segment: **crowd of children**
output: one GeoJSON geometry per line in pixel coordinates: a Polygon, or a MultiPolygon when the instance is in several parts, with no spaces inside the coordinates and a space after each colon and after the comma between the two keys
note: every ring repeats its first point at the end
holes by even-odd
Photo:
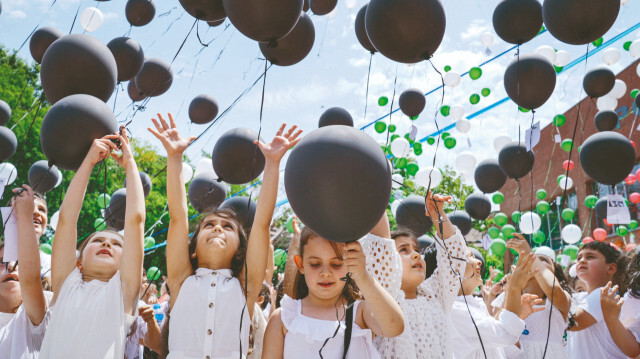
{"type": "Polygon", "coordinates": [[[520,255],[517,264],[501,282],[484,281],[483,267],[444,212],[444,204],[452,198],[429,193],[425,202],[425,212],[435,225],[435,243],[423,254],[413,233],[402,230],[391,232],[386,213],[366,237],[347,244],[331,242],[294,221],[294,237],[290,244],[284,275],[274,288],[274,267],[270,228],[276,200],[281,159],[300,139],[301,131],[283,125],[270,143],[256,142],[266,159],[263,181],[252,226],[245,229],[232,210],[217,210],[203,215],[194,232],[190,233],[184,180],[181,175],[183,153],[194,138],[181,137],[170,114],[167,122],[160,114],[149,131],[159,139],[167,154],[167,198],[170,215],[166,251],[167,274],[159,291],[143,274],[145,206],[143,188],[126,133],[96,139],[70,184],[60,210],[51,257],[50,287],[43,285],[38,242],[48,222],[46,200],[26,185],[15,189],[11,202],[18,227],[18,262],[4,262],[4,244],[0,242],[0,359],[54,358],[201,358],[214,359],[257,358],[374,358],[397,359],[430,358],[550,358],[634,358],[640,356],[640,257],[634,253],[625,254],[604,242],[591,242],[580,247],[573,273],[565,273],[555,259],[534,254],[526,239],[518,234],[506,244],[520,255]],[[112,156],[126,171],[127,187],[124,234],[109,230],[97,231],[78,244],[77,224],[92,168],[112,156]]]}

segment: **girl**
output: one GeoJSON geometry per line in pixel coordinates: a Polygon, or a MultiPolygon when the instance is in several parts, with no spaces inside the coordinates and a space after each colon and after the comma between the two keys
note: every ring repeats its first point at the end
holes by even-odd
{"type": "MultiPolygon", "coordinates": [[[[298,270],[293,286],[293,299],[286,294],[282,299],[281,308],[277,309],[269,320],[264,340],[263,358],[301,358],[305,357],[346,358],[379,358],[372,342],[372,333],[381,336],[392,337],[401,334],[404,326],[402,312],[391,296],[383,287],[392,285],[393,275],[386,278],[381,274],[391,262],[379,257],[380,253],[392,251],[391,242],[371,234],[362,240],[366,249],[372,256],[367,258],[359,241],[343,244],[328,241],[306,227],[301,232],[299,250],[294,259],[298,270]],[[382,285],[369,274],[366,268],[379,273],[384,281],[382,285]],[[367,300],[361,300],[358,289],[367,300]],[[336,317],[345,319],[336,322],[336,317]]],[[[372,233],[383,233],[389,236],[388,221],[385,213],[372,233]]]]}
{"type": "Polygon", "coordinates": [[[245,358],[248,350],[249,325],[265,274],[270,233],[269,228],[276,201],[280,161],[287,150],[297,144],[301,131],[294,133],[296,125],[283,135],[286,124],[281,126],[273,141],[268,144],[256,141],[266,160],[262,186],[248,244],[244,229],[233,213],[227,210],[219,210],[205,216],[189,242],[189,234],[185,185],[181,174],[183,153],[195,137],[187,139],[180,137],[171,114],[169,114],[169,124],[158,114],[159,122],[153,119],[155,129],[149,129],[162,143],[167,152],[167,195],[170,214],[170,221],[167,242],[167,263],[168,285],[171,290],[168,348],[168,358],[245,358]]]}
{"type": "MultiPolygon", "coordinates": [[[[544,310],[533,314],[525,319],[525,330],[519,339],[523,353],[521,358],[534,359],[545,357],[551,359],[569,359],[563,344],[564,331],[567,326],[567,319],[571,306],[571,298],[569,292],[562,287],[568,288],[562,267],[551,258],[545,255],[535,255],[533,268],[538,268],[535,278],[531,278],[524,289],[525,293],[533,294],[546,301],[544,310]]],[[[531,248],[525,238],[520,233],[514,233],[514,237],[507,242],[507,248],[516,250],[520,256],[531,253],[531,248]]]]}
{"type": "Polygon", "coordinates": [[[123,358],[125,338],[137,315],[137,303],[142,273],[145,207],[143,190],[139,174],[127,136],[121,126],[121,135],[110,135],[94,141],[87,155],[72,180],[60,209],[58,224],[54,239],[52,253],[52,281],[54,296],[52,302],[50,324],[42,347],[41,358],[123,358]],[[87,237],[81,245],[79,257],[76,259],[77,223],[91,172],[96,164],[107,159],[111,155],[125,170],[127,181],[126,207],[124,236],[110,230],[96,232],[87,237]],[[114,143],[115,139],[120,140],[122,155],[118,156],[110,152],[118,150],[114,143]]]}

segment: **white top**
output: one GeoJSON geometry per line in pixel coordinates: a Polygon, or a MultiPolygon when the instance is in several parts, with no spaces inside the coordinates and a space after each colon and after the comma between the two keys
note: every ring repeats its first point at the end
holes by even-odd
{"type": "MultiPolygon", "coordinates": [[[[321,347],[323,358],[337,359],[342,358],[344,349],[344,332],[346,328],[345,322],[315,319],[302,314],[302,301],[293,299],[285,295],[281,301],[281,319],[287,331],[284,344],[283,359],[320,358],[321,347]],[[336,330],[339,324],[340,328],[336,336],[332,338],[336,330]],[[326,346],[322,347],[326,340],[326,346]]],[[[354,313],[351,340],[346,359],[376,359],[380,357],[372,342],[372,333],[370,329],[362,329],[355,322],[356,314],[360,301],[355,301],[353,309],[354,313]]]]}
{"type": "Polygon", "coordinates": [[[195,274],[187,278],[182,285],[170,314],[169,329],[169,354],[166,359],[188,358],[233,359],[240,359],[240,352],[245,359],[249,346],[249,332],[251,320],[240,281],[233,276],[230,269],[213,270],[205,268],[198,268],[195,274]]]}
{"type": "Polygon", "coordinates": [[[254,310],[252,319],[251,330],[250,338],[252,338],[252,342],[250,342],[252,349],[251,353],[247,357],[247,359],[260,359],[262,355],[263,345],[263,341],[266,328],[267,324],[267,319],[261,307],[256,302],[254,306],[254,310]]]}
{"type": "Polygon", "coordinates": [[[466,262],[452,258],[466,258],[466,242],[456,227],[456,233],[445,241],[448,252],[439,246],[437,253],[437,267],[432,276],[428,278],[418,287],[417,298],[413,299],[405,299],[404,292],[400,291],[395,297],[403,312],[405,321],[404,332],[399,336],[392,338],[382,338],[378,336],[375,340],[376,346],[382,357],[390,359],[441,358],[452,358],[453,354],[451,348],[449,330],[447,323],[447,317],[453,305],[460,286],[460,281],[456,273],[452,269],[459,273],[464,273],[466,262]]]}
{"type": "Polygon", "coordinates": [[[37,359],[39,354],[51,313],[47,311],[41,323],[37,326],[33,325],[22,305],[21,305],[16,313],[2,313],[5,319],[11,318],[8,322],[0,327],[0,358],[7,359],[37,359]]]}
{"type": "MultiPolygon", "coordinates": [[[[51,317],[48,329],[43,342],[40,357],[41,359],[56,358],[120,358],[124,356],[124,350],[125,338],[137,316],[132,316],[125,313],[122,293],[120,273],[119,271],[107,282],[96,280],[85,282],[79,269],[75,268],[65,280],[59,292],[55,303],[51,308],[51,317]]],[[[137,314],[136,307],[133,312],[137,314]]]]}
{"type": "MultiPolygon", "coordinates": [[[[622,359],[627,357],[617,346],[612,338],[604,320],[600,301],[601,289],[600,287],[587,295],[583,302],[578,306],[590,314],[597,322],[584,330],[574,332],[568,338],[568,351],[571,358],[618,358],[622,359]]],[[[640,309],[636,301],[633,301],[629,307],[626,301],[623,305],[622,310],[627,315],[632,307],[637,311],[640,309]]],[[[625,319],[621,316],[621,320],[625,323],[625,319]]]]}
{"type": "MultiPolygon", "coordinates": [[[[125,359],[143,359],[144,346],[139,344],[141,339],[144,341],[147,331],[147,324],[142,317],[138,316],[136,319],[136,326],[135,331],[131,336],[129,332],[127,334],[127,339],[125,343],[125,359]]],[[[138,308],[147,305],[144,301],[140,300],[138,302],[138,308]]]]}
{"type": "Polygon", "coordinates": [[[624,301],[620,315],[620,319],[622,323],[635,337],[636,341],[640,342],[640,298],[636,298],[631,295],[629,290],[624,296],[624,301]]]}
{"type": "Polygon", "coordinates": [[[463,296],[458,296],[449,315],[452,342],[457,344],[453,346],[454,358],[459,359],[485,359],[478,335],[469,314],[469,310],[480,334],[486,353],[487,358],[494,359],[511,358],[515,357],[512,353],[519,352],[515,346],[525,328],[525,322],[515,314],[507,310],[502,310],[498,321],[490,315],[482,299],[467,295],[466,300],[468,304],[468,310],[463,296]],[[506,355],[505,350],[511,354],[506,355]]]}
{"type": "Polygon", "coordinates": [[[568,324],[564,319],[561,313],[557,308],[553,307],[550,330],[549,329],[550,300],[548,298],[542,311],[533,313],[525,319],[525,330],[520,337],[520,342],[522,350],[522,354],[517,358],[522,359],[539,359],[544,357],[547,359],[568,359],[569,357],[563,342],[564,331],[568,324]],[[545,348],[548,332],[549,334],[549,341],[545,356],[545,348]]]}

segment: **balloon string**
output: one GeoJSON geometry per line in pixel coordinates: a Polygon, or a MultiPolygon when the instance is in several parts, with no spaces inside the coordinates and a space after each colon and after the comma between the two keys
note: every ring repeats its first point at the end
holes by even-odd
{"type": "Polygon", "coordinates": [[[386,145],[385,147],[389,146],[390,132],[389,128],[392,124],[392,120],[391,116],[393,112],[393,107],[395,98],[397,81],[398,75],[397,77],[398,66],[396,66],[395,78],[394,79],[393,93],[391,101],[389,117],[389,125],[387,128],[387,134],[386,145]]]}
{"type": "Polygon", "coordinates": [[[10,129],[13,130],[23,119],[27,117],[36,106],[36,104],[39,100],[39,98],[35,98],[33,102],[26,112],[22,115],[22,117],[15,122],[10,129]]]}
{"type": "Polygon", "coordinates": [[[324,29],[321,41],[320,40],[320,44],[317,55],[318,59],[320,57],[320,53],[323,47],[324,42],[328,26],[329,19],[327,18],[326,20],[324,29]]]}
{"type": "Polygon", "coordinates": [[[631,130],[630,128],[629,137],[628,135],[629,140],[631,140],[631,136],[634,130],[636,122],[638,115],[639,112],[640,114],[640,110],[637,110],[635,113],[633,122],[632,123],[631,130]]]}
{"type": "MultiPolygon", "coordinates": [[[[197,38],[200,43],[203,47],[208,47],[208,44],[203,42],[201,39],[199,32],[199,28],[198,24],[196,26],[196,30],[197,38]]],[[[198,23],[198,19],[196,19],[196,24],[197,22],[198,23]]]]}
{"type": "Polygon", "coordinates": [[[82,5],[83,1],[84,0],[81,0],[79,3],[77,10],[73,19],[73,21],[71,27],[69,31],[69,34],[71,34],[77,18],[79,13],[79,11],[82,5]]]}
{"type": "MultiPolygon", "coordinates": [[[[365,101],[364,117],[363,119],[365,125],[366,123],[366,118],[368,106],[368,99],[369,91],[370,77],[372,64],[373,52],[371,52],[370,57],[370,59],[368,69],[367,79],[366,86],[365,101]]],[[[361,127],[362,131],[365,127],[361,127]]]]}
{"type": "MultiPolygon", "coordinates": [[[[91,22],[95,14],[95,10],[94,12],[92,12],[91,16],[88,22],[88,24],[91,24],[91,22]]],[[[99,7],[101,2],[99,0],[95,7],[97,10],[98,8],[99,7]]],[[[84,35],[87,31],[87,30],[85,27],[83,33],[84,35]]]]}
{"type": "MultiPolygon", "coordinates": [[[[42,22],[42,20],[34,27],[34,28],[22,43],[16,52],[20,52],[20,51],[35,32],[39,27],[42,22]]],[[[53,0],[53,1],[43,16],[43,19],[47,18],[48,15],[53,6],[57,1],[58,0],[53,0]]]]}
{"type": "MultiPolygon", "coordinates": [[[[157,41],[157,40],[162,38],[170,29],[174,24],[184,16],[184,13],[181,13],[178,17],[171,22],[165,30],[158,38],[153,41],[149,47],[149,50],[157,41]]],[[[160,16],[162,16],[161,14],[160,16]]]]}
{"type": "MultiPolygon", "coordinates": [[[[37,118],[39,111],[40,110],[44,100],[44,97],[42,96],[41,95],[40,100],[38,106],[35,113],[32,121],[24,138],[27,140],[33,127],[34,123],[37,118]]],[[[26,141],[25,144],[26,145],[27,145],[26,141]]]]}
{"type": "Polygon", "coordinates": [[[189,31],[185,37],[177,51],[172,60],[170,64],[171,65],[172,65],[183,48],[189,36],[193,30],[196,25],[198,21],[198,19],[196,19],[193,24],[189,31]]]}
{"type": "MultiPolygon", "coordinates": [[[[445,87],[444,78],[441,72],[436,68],[431,59],[427,59],[427,60],[433,69],[440,76],[441,80],[442,95],[438,105],[435,110],[434,117],[434,123],[438,132],[440,132],[439,125],[437,119],[439,110],[442,106],[444,102],[445,94],[445,87]]],[[[430,191],[431,187],[432,174],[435,169],[436,161],[440,143],[441,139],[441,136],[438,136],[436,144],[436,148],[432,162],[432,167],[429,173],[429,179],[427,189],[427,193],[430,191]]]]}

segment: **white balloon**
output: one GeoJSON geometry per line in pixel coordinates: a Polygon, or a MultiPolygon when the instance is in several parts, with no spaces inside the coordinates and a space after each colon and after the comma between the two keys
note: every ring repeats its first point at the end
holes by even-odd
{"type": "Polygon", "coordinates": [[[445,85],[452,87],[455,87],[459,85],[461,79],[459,73],[454,71],[450,71],[446,73],[444,77],[444,81],[445,85]]]}
{"type": "Polygon", "coordinates": [[[567,189],[571,189],[573,186],[573,180],[569,177],[564,177],[559,180],[559,185],[560,189],[564,190],[565,188],[567,189]]]}
{"type": "Polygon", "coordinates": [[[537,213],[531,212],[527,212],[521,215],[519,224],[520,226],[520,230],[525,234],[531,234],[535,232],[539,229],[541,225],[541,220],[537,213]]]}
{"type": "Polygon", "coordinates": [[[640,77],[640,63],[639,63],[636,70],[638,76],[640,77]]]}
{"type": "Polygon", "coordinates": [[[401,202],[401,200],[397,199],[391,204],[391,213],[395,216],[396,211],[399,206],[401,202]]]}
{"type": "Polygon", "coordinates": [[[608,65],[612,65],[616,63],[620,60],[620,55],[621,57],[619,50],[615,48],[609,48],[604,51],[603,52],[602,56],[602,60],[604,63],[608,65]]]}
{"type": "Polygon", "coordinates": [[[462,118],[464,115],[464,107],[458,104],[454,105],[450,108],[450,116],[454,119],[456,120],[462,118]]]}
{"type": "Polygon", "coordinates": [[[616,111],[618,104],[618,103],[617,99],[607,95],[601,97],[597,99],[596,104],[599,111],[604,111],[608,110],[612,111],[616,111]]]}
{"type": "Polygon", "coordinates": [[[582,231],[580,227],[574,224],[569,224],[564,227],[561,232],[561,236],[564,241],[568,244],[574,244],[578,242],[582,237],[582,231]]]}
{"type": "Polygon", "coordinates": [[[461,118],[456,121],[456,128],[459,132],[463,133],[467,133],[470,129],[471,125],[470,126],[470,121],[465,118],[461,118]]]}
{"type": "Polygon", "coordinates": [[[442,180],[442,175],[441,171],[437,168],[431,167],[427,167],[417,172],[415,176],[415,183],[420,186],[426,188],[429,186],[429,178],[431,178],[431,187],[429,188],[434,188],[438,186],[442,180]]]}
{"type": "Polygon", "coordinates": [[[56,211],[51,217],[49,221],[49,224],[51,228],[55,231],[56,230],[59,219],[59,211],[56,211]]]}
{"type": "Polygon", "coordinates": [[[550,247],[546,246],[542,246],[535,248],[534,253],[537,255],[544,255],[550,258],[554,261],[556,260],[555,255],[555,253],[550,247]]]}
{"type": "Polygon", "coordinates": [[[391,152],[395,157],[400,158],[406,157],[409,153],[411,149],[411,145],[410,144],[406,139],[402,138],[397,138],[392,142],[391,143],[390,148],[391,152]]]}
{"type": "Polygon", "coordinates": [[[577,277],[577,263],[574,263],[570,268],[568,274],[569,272],[570,277],[574,278],[577,277]]]}
{"type": "Polygon", "coordinates": [[[570,53],[564,50],[560,50],[555,53],[555,60],[554,65],[558,67],[563,67],[567,65],[570,61],[570,53]]]}
{"type": "Polygon", "coordinates": [[[481,34],[480,40],[481,44],[485,47],[489,47],[493,44],[494,40],[494,38],[492,34],[488,32],[481,34]]]}
{"type": "Polygon", "coordinates": [[[183,162],[182,175],[183,179],[185,183],[189,182],[192,178],[194,173],[193,168],[188,164],[183,162]]]}
{"type": "Polygon", "coordinates": [[[629,52],[634,58],[636,58],[640,57],[640,39],[636,40],[630,45],[629,52]]]}
{"type": "Polygon", "coordinates": [[[345,4],[347,8],[352,9],[357,5],[357,0],[345,0],[345,4]]]}
{"type": "Polygon", "coordinates": [[[86,31],[91,32],[96,31],[102,25],[104,18],[102,12],[98,9],[94,7],[89,7],[82,12],[80,21],[82,26],[86,31]]]}
{"type": "Polygon", "coordinates": [[[57,181],[54,187],[55,188],[56,188],[62,183],[63,177],[62,173],[58,170],[58,174],[57,181]]]}
{"type": "Polygon", "coordinates": [[[12,164],[7,162],[0,164],[0,178],[4,179],[5,181],[5,185],[9,185],[13,183],[15,180],[17,176],[17,171],[16,167],[12,164]]]}
{"type": "Polygon", "coordinates": [[[623,80],[617,79],[616,78],[614,86],[610,92],[610,93],[605,96],[607,96],[618,99],[623,98],[626,93],[627,89],[627,85],[626,84],[623,80]]]}
{"type": "Polygon", "coordinates": [[[393,189],[397,189],[401,187],[403,183],[404,179],[402,175],[398,174],[394,174],[392,177],[392,187],[393,189]]]}
{"type": "Polygon", "coordinates": [[[214,171],[213,167],[212,160],[207,158],[201,158],[196,164],[194,176],[199,174],[203,172],[209,172],[214,171]]]}
{"type": "Polygon", "coordinates": [[[556,57],[556,52],[554,48],[550,46],[546,45],[542,45],[535,50],[535,52],[547,58],[551,63],[555,63],[556,57]]]}
{"type": "Polygon", "coordinates": [[[457,169],[462,173],[469,173],[471,172],[476,168],[477,160],[474,154],[468,151],[463,151],[456,157],[455,164],[457,169]]]}
{"type": "Polygon", "coordinates": [[[494,138],[493,144],[496,151],[498,152],[508,143],[512,141],[510,136],[509,136],[505,134],[501,134],[494,138]]]}

